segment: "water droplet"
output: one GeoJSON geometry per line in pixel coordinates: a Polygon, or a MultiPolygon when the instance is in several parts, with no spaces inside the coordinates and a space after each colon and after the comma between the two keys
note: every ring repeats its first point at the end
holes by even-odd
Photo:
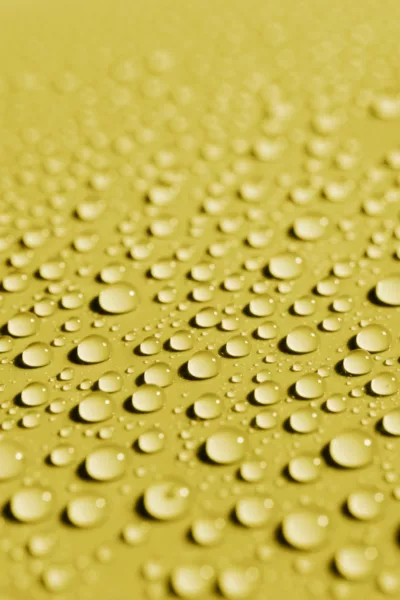
{"type": "Polygon", "coordinates": [[[169,340],[169,344],[172,350],[182,352],[191,349],[193,346],[193,339],[192,335],[189,331],[185,330],[181,330],[176,332],[169,340]]]}
{"type": "Polygon", "coordinates": [[[389,306],[400,306],[400,275],[395,274],[378,282],[375,289],[376,296],[378,300],[385,304],[389,306]]]}
{"type": "Polygon", "coordinates": [[[199,566],[191,565],[189,566],[178,566],[173,569],[171,575],[171,586],[177,596],[181,598],[194,598],[205,597],[204,594],[210,593],[215,571],[209,566],[205,565],[199,566]]]}
{"type": "Polygon", "coordinates": [[[378,396],[388,396],[394,394],[397,390],[397,379],[392,373],[388,372],[384,372],[376,375],[371,381],[370,386],[372,393],[378,396]]]}
{"type": "Polygon", "coordinates": [[[324,215],[317,213],[308,213],[296,219],[293,226],[293,231],[298,238],[305,241],[314,241],[321,238],[325,235],[329,223],[328,219],[324,215]]]}
{"type": "Polygon", "coordinates": [[[20,313],[9,320],[7,325],[8,331],[13,337],[27,337],[33,335],[37,332],[38,328],[38,319],[34,314],[30,313],[20,313]]]}
{"type": "Polygon", "coordinates": [[[69,501],[66,510],[69,521],[75,526],[81,528],[88,528],[95,527],[103,523],[107,518],[109,510],[107,501],[104,497],[93,494],[86,494],[75,497],[69,501]]]}
{"type": "Polygon", "coordinates": [[[302,258],[292,253],[289,252],[275,256],[269,260],[269,271],[271,275],[277,279],[288,280],[298,278],[302,274],[304,266],[302,258]]]}
{"type": "Polygon", "coordinates": [[[99,388],[102,392],[109,393],[114,393],[121,390],[122,386],[122,378],[120,374],[116,371],[108,371],[99,378],[98,383],[99,388]]]}
{"type": "Polygon", "coordinates": [[[127,467],[127,457],[125,452],[121,447],[108,445],[97,449],[88,454],[85,461],[85,468],[88,475],[93,479],[100,481],[109,481],[117,479],[123,476],[127,467]]]}
{"type": "Polygon", "coordinates": [[[80,417],[86,422],[93,423],[104,421],[108,419],[113,415],[115,408],[113,401],[103,392],[92,392],[78,403],[78,412],[80,417]]]}
{"type": "Polygon", "coordinates": [[[166,399],[166,395],[162,388],[152,384],[145,384],[135,391],[132,397],[132,405],[134,409],[140,412],[153,412],[159,410],[164,406],[166,399]]]}
{"type": "Polygon", "coordinates": [[[51,566],[46,566],[42,574],[42,583],[46,590],[51,593],[58,593],[63,592],[71,586],[73,582],[75,573],[71,566],[57,565],[53,565],[51,566]]]}
{"type": "Polygon", "coordinates": [[[216,432],[207,438],[205,448],[206,453],[209,459],[216,463],[221,465],[230,464],[240,461],[243,457],[246,449],[246,440],[239,430],[225,428],[216,432]]]}
{"type": "Polygon", "coordinates": [[[130,523],[125,526],[122,531],[122,537],[125,542],[129,545],[135,546],[140,544],[144,542],[148,538],[150,531],[149,526],[145,523],[130,523]]]}
{"type": "Polygon", "coordinates": [[[362,489],[352,492],[347,499],[347,509],[352,516],[359,520],[366,521],[376,519],[381,513],[383,507],[384,495],[379,491],[367,489],[362,489]]]}
{"type": "Polygon", "coordinates": [[[253,397],[255,402],[260,405],[269,405],[276,404],[280,399],[280,387],[276,382],[272,381],[267,381],[256,387],[253,393],[253,397]]]}
{"type": "Polygon", "coordinates": [[[359,581],[369,576],[372,572],[377,555],[376,548],[353,545],[341,547],[335,554],[335,566],[342,577],[351,581],[359,581]]]}
{"type": "Polygon", "coordinates": [[[382,422],[382,426],[385,432],[389,433],[391,435],[396,436],[400,436],[400,409],[396,409],[383,416],[382,422]]]}
{"type": "Polygon", "coordinates": [[[249,339],[244,335],[239,335],[232,338],[227,342],[225,347],[226,353],[229,357],[238,358],[246,356],[250,353],[251,349],[251,344],[249,339]]]}
{"type": "Polygon", "coordinates": [[[354,350],[349,353],[343,360],[343,367],[347,374],[351,375],[356,376],[364,375],[370,372],[372,368],[372,364],[371,357],[367,351],[361,350],[354,350]]]}
{"type": "Polygon", "coordinates": [[[332,459],[338,466],[346,468],[359,468],[368,464],[372,461],[374,453],[374,446],[372,438],[361,431],[355,430],[350,430],[339,434],[330,441],[329,448],[330,455],[332,459]]]}
{"type": "Polygon", "coordinates": [[[24,406],[31,406],[29,407],[39,406],[48,402],[49,398],[49,392],[48,388],[45,384],[38,382],[32,382],[27,385],[21,393],[21,400],[24,406]]]}
{"type": "Polygon", "coordinates": [[[225,568],[221,571],[218,577],[218,588],[222,595],[229,600],[238,600],[250,597],[254,592],[260,577],[258,569],[255,567],[244,567],[234,566],[225,568]]]}
{"type": "Polygon", "coordinates": [[[276,324],[276,323],[269,321],[271,322],[266,322],[261,325],[257,328],[257,337],[260,339],[266,340],[270,340],[276,338],[278,334],[278,328],[276,324]]]}
{"type": "Polygon", "coordinates": [[[167,363],[159,362],[160,363],[155,363],[145,370],[144,375],[143,375],[145,383],[148,385],[152,385],[157,386],[162,388],[167,387],[172,384],[173,380],[172,372],[171,368],[167,363]]]}
{"type": "Polygon", "coordinates": [[[318,348],[319,342],[317,334],[311,327],[304,325],[295,328],[287,335],[286,339],[286,343],[289,350],[296,353],[300,354],[309,353],[314,351],[318,348]]]}
{"type": "Polygon", "coordinates": [[[264,317],[272,315],[274,313],[276,306],[275,300],[270,296],[266,294],[253,299],[249,302],[248,309],[251,316],[258,317],[264,317]]]}
{"type": "Polygon", "coordinates": [[[12,495],[10,502],[10,510],[13,516],[19,521],[26,523],[34,523],[42,520],[49,516],[53,508],[54,496],[52,491],[48,488],[37,486],[33,486],[20,489],[12,495]]]}
{"type": "Polygon", "coordinates": [[[158,354],[162,348],[162,345],[160,340],[154,336],[150,336],[141,342],[139,349],[141,354],[148,356],[158,354]]]}
{"type": "Polygon", "coordinates": [[[389,348],[391,341],[391,337],[389,331],[383,326],[375,324],[371,324],[363,328],[356,336],[356,342],[359,348],[372,353],[383,352],[389,348]]]}
{"type": "Polygon", "coordinates": [[[295,384],[295,391],[298,396],[303,399],[312,400],[318,398],[322,396],[324,392],[324,383],[322,378],[316,373],[311,373],[313,374],[306,375],[300,378],[295,384]]]}
{"type": "Polygon", "coordinates": [[[192,523],[191,530],[191,536],[196,543],[202,546],[213,546],[217,544],[221,541],[223,532],[226,525],[224,518],[210,519],[203,519],[197,519],[192,523]]]}
{"type": "Polygon", "coordinates": [[[309,510],[304,510],[291,513],[285,516],[282,523],[282,533],[288,544],[297,549],[307,551],[319,548],[327,540],[329,520],[327,516],[318,512],[309,510]]]}
{"type": "Polygon", "coordinates": [[[320,477],[321,471],[321,458],[311,455],[302,455],[291,459],[288,465],[288,472],[291,478],[297,482],[302,483],[308,483],[316,481],[320,477]]]}
{"type": "Polygon", "coordinates": [[[70,465],[74,461],[75,455],[75,448],[72,446],[66,444],[62,444],[57,446],[51,451],[50,456],[50,460],[53,465],[58,467],[62,467],[70,465]]]}
{"type": "Polygon", "coordinates": [[[222,411],[222,404],[220,398],[214,393],[210,392],[202,395],[199,399],[194,402],[193,409],[195,414],[198,418],[206,420],[209,419],[214,419],[220,416],[222,411]]]}
{"type": "Polygon", "coordinates": [[[384,570],[378,575],[377,580],[377,585],[379,590],[383,593],[389,596],[396,596],[400,591],[400,575],[394,570],[384,570]]]}
{"type": "Polygon", "coordinates": [[[164,448],[165,442],[165,434],[157,428],[155,428],[146,432],[145,432],[140,435],[137,441],[138,447],[143,453],[149,454],[159,452],[164,448]]]}
{"type": "Polygon", "coordinates": [[[341,395],[342,394],[334,394],[328,398],[326,402],[326,408],[329,412],[334,413],[340,413],[345,411],[346,409],[346,397],[341,395]]]}
{"type": "Polygon", "coordinates": [[[168,480],[152,484],[146,488],[143,499],[144,506],[149,515],[158,520],[173,520],[181,518],[188,511],[191,504],[191,492],[189,487],[185,484],[176,480],[168,480]]]}
{"type": "Polygon", "coordinates": [[[187,368],[190,375],[196,379],[206,379],[214,377],[218,374],[219,368],[219,358],[215,354],[210,351],[204,350],[206,351],[199,351],[190,358],[187,364],[187,368]]]}
{"type": "Polygon", "coordinates": [[[111,347],[109,341],[105,338],[99,335],[94,334],[86,337],[77,345],[77,356],[83,363],[90,364],[100,363],[109,359],[111,355],[111,347]]]}
{"type": "Polygon", "coordinates": [[[260,527],[266,524],[270,519],[272,510],[274,505],[273,501],[269,498],[253,496],[249,496],[247,497],[243,497],[238,500],[235,506],[235,514],[237,519],[243,526],[251,528],[256,527],[260,527]]]}
{"type": "Polygon", "coordinates": [[[25,466],[25,453],[23,448],[17,442],[10,440],[0,440],[0,482],[16,478],[21,474],[25,466]]]}
{"type": "Polygon", "coordinates": [[[308,407],[297,410],[290,415],[289,422],[291,428],[294,432],[299,433],[305,434],[310,433],[316,430],[318,426],[318,413],[308,407]]]}
{"type": "Polygon", "coordinates": [[[28,367],[33,368],[37,368],[46,366],[51,363],[52,357],[52,351],[50,347],[46,344],[41,342],[34,342],[25,349],[22,354],[22,362],[28,367]]]}
{"type": "Polygon", "coordinates": [[[131,312],[137,307],[139,302],[138,295],[135,289],[129,284],[121,282],[105,289],[100,292],[98,299],[101,309],[110,314],[121,314],[131,312]]]}

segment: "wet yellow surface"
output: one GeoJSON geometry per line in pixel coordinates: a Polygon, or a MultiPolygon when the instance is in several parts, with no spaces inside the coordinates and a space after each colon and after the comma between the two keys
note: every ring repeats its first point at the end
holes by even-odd
{"type": "Polygon", "coordinates": [[[59,2],[18,0],[1,4],[0,68],[0,258],[1,262],[0,409],[0,600],[123,600],[177,598],[374,600],[400,596],[400,340],[400,4],[396,1],[353,3],[316,1],[115,1],[59,2]]]}

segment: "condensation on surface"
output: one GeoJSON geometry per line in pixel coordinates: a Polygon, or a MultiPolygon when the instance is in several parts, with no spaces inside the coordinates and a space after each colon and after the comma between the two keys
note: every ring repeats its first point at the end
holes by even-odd
{"type": "Polygon", "coordinates": [[[400,342],[400,71],[400,6],[393,0],[358,3],[304,1],[127,2],[119,0],[53,2],[18,0],[1,6],[0,135],[0,503],[0,600],[155,600],[175,598],[376,600],[400,596],[400,342]]]}

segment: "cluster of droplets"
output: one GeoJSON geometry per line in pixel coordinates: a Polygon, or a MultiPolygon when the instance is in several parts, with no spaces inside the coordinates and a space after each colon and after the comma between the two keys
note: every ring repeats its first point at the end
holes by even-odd
{"type": "MultiPolygon", "coordinates": [[[[108,525],[114,539],[94,552],[97,563],[111,562],[114,554],[141,545],[141,576],[151,599],[172,592],[180,598],[204,598],[215,592],[230,600],[258,597],[290,565],[303,576],[314,570],[319,549],[339,580],[332,593],[340,600],[349,597],[347,583],[372,580],[382,594],[397,595],[400,583],[390,552],[382,558],[376,522],[391,537],[400,523],[390,506],[400,500],[395,461],[400,428],[398,399],[398,344],[396,324],[400,302],[400,229],[396,226],[400,160],[399,149],[393,149],[358,178],[361,144],[355,139],[343,140],[343,114],[314,92],[301,129],[290,124],[297,109],[279,86],[256,72],[237,94],[237,134],[227,143],[223,122],[233,97],[231,86],[221,84],[212,112],[205,116],[199,143],[188,127],[193,88],[182,86],[166,94],[174,57],[165,51],[150,56],[139,91],[154,107],[148,120],[124,114],[123,134],[98,132],[87,116],[85,137],[67,162],[33,129],[24,134],[39,150],[21,158],[16,179],[23,188],[38,185],[37,163],[46,174],[40,188],[50,200],[44,205],[39,200],[25,218],[26,203],[7,181],[1,190],[22,216],[10,215],[2,204],[0,249],[7,254],[0,301],[4,325],[0,339],[0,352],[4,374],[0,451],[0,483],[4,490],[4,523],[11,536],[15,521],[33,527],[25,548],[34,559],[51,558],[50,562],[33,568],[48,593],[70,590],[77,573],[90,559],[58,565],[55,539],[43,532],[52,519],[69,525],[68,535],[108,525]],[[178,523],[171,537],[181,558],[169,568],[151,558],[150,536],[165,542],[161,521],[178,523]],[[291,174],[281,169],[290,148],[301,154],[301,168],[291,174]],[[171,149],[160,148],[164,128],[176,140],[171,149]],[[372,526],[353,535],[361,523],[372,526]],[[263,118],[253,123],[261,105],[263,118]]],[[[129,105],[138,75],[134,60],[117,61],[109,78],[113,111],[129,105]]],[[[366,96],[356,97],[354,111],[384,121],[400,118],[398,96],[366,96]]],[[[76,94],[81,88],[77,76],[66,72],[55,82],[58,93],[76,94]]],[[[92,91],[81,89],[90,104],[92,91]]],[[[63,554],[68,544],[60,533],[63,554]]]]}

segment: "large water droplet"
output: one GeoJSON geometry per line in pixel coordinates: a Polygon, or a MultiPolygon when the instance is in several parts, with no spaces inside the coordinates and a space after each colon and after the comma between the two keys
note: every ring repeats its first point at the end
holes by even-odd
{"type": "Polygon", "coordinates": [[[345,468],[359,468],[368,464],[372,461],[374,453],[374,446],[372,438],[361,431],[355,430],[350,430],[337,435],[330,442],[329,447],[330,455],[334,462],[338,465],[345,468]]]}
{"type": "Polygon", "coordinates": [[[244,455],[246,447],[246,440],[240,431],[235,429],[226,428],[218,431],[208,437],[205,446],[207,457],[215,463],[222,465],[235,463],[242,459],[244,455]]]}
{"type": "Polygon", "coordinates": [[[149,515],[158,520],[173,520],[181,518],[189,509],[191,502],[191,492],[189,487],[185,484],[177,480],[168,480],[152,484],[146,488],[143,498],[144,506],[149,515]]]}
{"type": "Polygon", "coordinates": [[[100,363],[109,359],[111,355],[111,346],[108,340],[102,336],[94,334],[83,339],[77,346],[77,356],[83,363],[90,364],[100,363]]]}
{"type": "Polygon", "coordinates": [[[101,309],[110,314],[121,314],[133,311],[137,306],[139,302],[138,295],[135,289],[129,284],[121,282],[105,289],[100,292],[98,299],[101,309]]]}

